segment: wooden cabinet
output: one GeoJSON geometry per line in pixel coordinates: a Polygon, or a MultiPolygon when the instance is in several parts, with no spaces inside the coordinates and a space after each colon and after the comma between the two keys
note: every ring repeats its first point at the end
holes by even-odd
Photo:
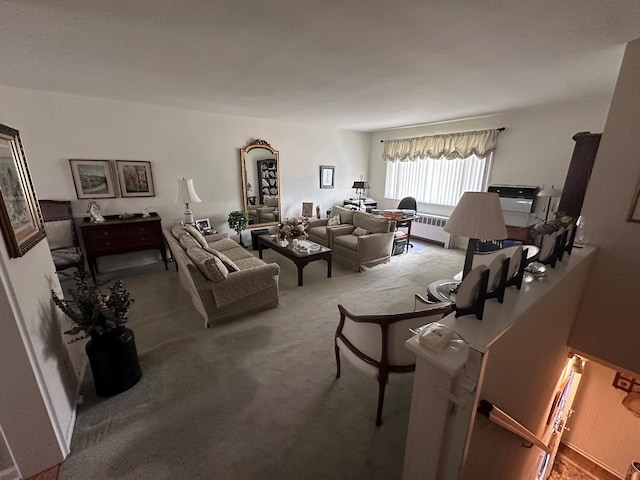
{"type": "Polygon", "coordinates": [[[573,136],[573,139],[576,143],[558,207],[558,211],[564,212],[568,215],[576,219],[580,216],[582,205],[601,138],[601,134],[593,134],[589,132],[580,132],[573,136]]]}
{"type": "Polygon", "coordinates": [[[166,252],[161,227],[161,218],[156,214],[152,213],[150,217],[143,217],[139,214],[129,219],[122,219],[117,216],[105,216],[105,223],[92,223],[85,219],[80,225],[80,230],[90,271],[94,279],[97,271],[97,258],[103,256],[155,249],[159,249],[166,268],[168,268],[166,252]]]}

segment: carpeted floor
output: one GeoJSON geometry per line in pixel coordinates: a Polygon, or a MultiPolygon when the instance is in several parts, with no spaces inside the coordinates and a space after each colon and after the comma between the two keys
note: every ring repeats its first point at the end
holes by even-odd
{"type": "Polygon", "coordinates": [[[450,277],[462,268],[463,252],[430,247],[393,257],[391,262],[358,274],[333,263],[333,278],[326,278],[326,262],[313,262],[304,269],[304,287],[298,287],[294,263],[271,251],[265,251],[264,260],[281,264],[279,307],[242,318],[212,329],[206,329],[179,283],[173,264],[167,272],[161,265],[110,274],[112,278],[123,278],[135,301],[128,324],[134,331],[144,377],[135,387],[113,398],[95,397],[90,370],[82,388],[86,401],[79,409],[70,455],[60,469],[59,479],[83,479],[383,479],[401,479],[407,423],[410,405],[411,385],[392,385],[387,389],[382,426],[377,429],[374,423],[378,384],[344,362],[342,379],[336,381],[333,336],[338,320],[338,302],[359,313],[400,312],[414,309],[413,294],[425,291],[430,281],[450,277]]]}

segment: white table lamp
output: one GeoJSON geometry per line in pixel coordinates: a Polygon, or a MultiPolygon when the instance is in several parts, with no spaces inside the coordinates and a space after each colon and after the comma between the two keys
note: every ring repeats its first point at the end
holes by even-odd
{"type": "Polygon", "coordinates": [[[464,236],[469,238],[463,271],[463,280],[472,267],[473,258],[478,239],[489,240],[495,240],[506,239],[508,235],[498,194],[493,192],[465,192],[452,213],[444,227],[444,231],[456,235],[464,236]]]}
{"type": "Polygon", "coordinates": [[[194,219],[192,211],[190,209],[190,203],[200,203],[202,201],[194,190],[193,179],[187,179],[183,178],[178,180],[178,193],[176,203],[185,203],[184,222],[186,224],[194,224],[194,219]]]}

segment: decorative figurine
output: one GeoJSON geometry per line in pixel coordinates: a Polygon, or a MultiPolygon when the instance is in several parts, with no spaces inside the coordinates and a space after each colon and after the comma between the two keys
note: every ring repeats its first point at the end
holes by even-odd
{"type": "Polygon", "coordinates": [[[91,220],[92,223],[101,223],[105,221],[103,216],[98,212],[100,212],[100,208],[96,201],[90,201],[88,205],[88,208],[87,213],[89,213],[91,220]]]}
{"type": "Polygon", "coordinates": [[[321,209],[319,205],[317,205],[316,208],[316,215],[317,219],[320,219],[321,217],[321,209]]]}

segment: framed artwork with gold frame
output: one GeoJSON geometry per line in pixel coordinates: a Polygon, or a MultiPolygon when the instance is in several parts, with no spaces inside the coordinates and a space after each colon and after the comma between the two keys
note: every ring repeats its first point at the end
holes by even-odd
{"type": "Polygon", "coordinates": [[[21,257],[46,236],[42,217],[30,174],[19,131],[4,125],[0,125],[0,224],[9,255],[11,258],[21,257]]]}

